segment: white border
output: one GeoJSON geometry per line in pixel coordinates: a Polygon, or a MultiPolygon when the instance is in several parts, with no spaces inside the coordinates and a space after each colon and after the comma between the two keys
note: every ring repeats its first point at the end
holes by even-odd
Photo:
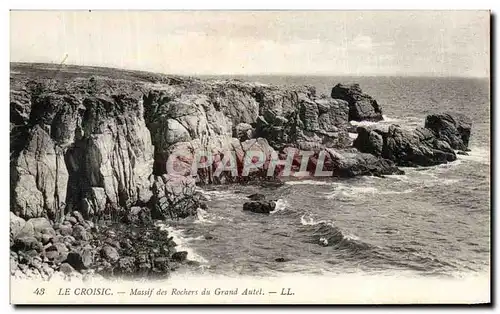
{"type": "MultiPolygon", "coordinates": [[[[2,75],[2,86],[1,93],[3,102],[1,119],[5,119],[2,124],[3,132],[0,133],[2,151],[0,164],[4,165],[0,188],[2,192],[3,212],[4,217],[2,221],[6,224],[4,231],[8,229],[9,213],[9,174],[7,152],[10,144],[8,134],[9,115],[8,110],[9,88],[9,79],[7,74],[9,70],[9,9],[119,9],[142,10],[147,9],[151,10],[212,9],[305,9],[309,10],[326,9],[346,10],[351,9],[377,10],[390,9],[478,9],[492,9],[494,13],[499,13],[499,1],[476,0],[472,1],[444,1],[438,2],[434,0],[406,1],[386,1],[382,0],[374,1],[367,0],[363,1],[321,1],[317,0],[280,2],[267,0],[235,1],[211,0],[212,1],[194,0],[170,1],[134,0],[106,1],[100,0],[89,0],[82,2],[76,2],[55,0],[38,1],[34,0],[10,1],[1,2],[0,26],[3,45],[1,49],[3,62],[0,63],[2,75]]],[[[5,278],[1,287],[2,297],[2,309],[10,312],[15,309],[9,305],[8,284],[8,253],[9,249],[7,237],[0,237],[6,246],[4,250],[5,254],[0,260],[2,267],[2,273],[5,278]]],[[[187,310],[171,308],[165,309],[157,308],[158,311],[180,312],[187,310]]],[[[105,308],[105,312],[115,312],[123,308],[105,308]]],[[[500,145],[497,129],[495,142],[497,149],[500,145]]],[[[498,121],[499,110],[497,109],[492,121],[498,121]]],[[[241,308],[225,309],[230,312],[241,311],[241,308]]],[[[278,308],[260,309],[264,311],[278,310],[278,308]]],[[[498,242],[495,238],[495,250],[498,251],[498,242]]],[[[200,308],[188,309],[193,311],[206,310],[200,308]]],[[[363,311],[363,309],[349,309],[349,311],[363,311]]],[[[45,307],[44,311],[53,311],[53,309],[45,307]]],[[[34,312],[36,309],[29,309],[25,312],[34,312]]],[[[405,309],[409,311],[416,311],[420,309],[405,309]]],[[[495,41],[498,41],[498,34],[495,34],[495,41]]],[[[289,311],[291,308],[287,308],[280,311],[289,311]]],[[[425,309],[430,312],[438,309],[425,309]]],[[[346,311],[338,308],[333,310],[340,311],[346,311]]],[[[495,81],[494,86],[496,91],[497,85],[495,81]]],[[[495,194],[499,188],[495,187],[495,194]]],[[[301,310],[308,311],[308,309],[301,308],[301,310]]],[[[64,307],[58,310],[66,310],[64,307]]],[[[496,73],[494,68],[491,72],[496,73]]],[[[135,311],[140,309],[131,308],[135,311]]],[[[329,311],[333,309],[323,309],[329,311]]]]}

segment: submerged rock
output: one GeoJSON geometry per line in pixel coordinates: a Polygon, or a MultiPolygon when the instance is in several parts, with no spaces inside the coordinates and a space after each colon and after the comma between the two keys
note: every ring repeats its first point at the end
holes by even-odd
{"type": "Polygon", "coordinates": [[[243,208],[244,211],[250,211],[256,213],[261,213],[268,214],[275,209],[276,205],[276,202],[272,201],[251,201],[253,202],[248,202],[244,203],[243,208]]]}

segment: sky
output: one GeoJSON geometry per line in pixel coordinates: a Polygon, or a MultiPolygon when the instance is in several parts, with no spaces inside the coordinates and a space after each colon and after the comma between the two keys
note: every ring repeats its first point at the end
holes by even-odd
{"type": "Polygon", "coordinates": [[[489,11],[243,11],[10,11],[10,59],[14,62],[41,62],[114,67],[172,74],[197,75],[287,74],[300,75],[408,75],[489,77],[489,11]]]}

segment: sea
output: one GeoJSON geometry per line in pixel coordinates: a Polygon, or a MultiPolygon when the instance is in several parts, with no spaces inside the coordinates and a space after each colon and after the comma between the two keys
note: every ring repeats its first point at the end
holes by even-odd
{"type": "Polygon", "coordinates": [[[207,211],[200,209],[196,218],[162,223],[175,237],[180,249],[188,250],[190,258],[199,262],[200,266],[189,271],[197,275],[261,277],[270,278],[278,276],[311,275],[331,278],[362,275],[373,276],[402,276],[408,278],[489,278],[491,250],[490,151],[490,92],[488,79],[425,77],[364,77],[242,76],[237,79],[282,85],[314,85],[318,94],[329,94],[332,87],[338,83],[359,83],[363,91],[375,98],[382,107],[384,118],[383,124],[397,124],[411,128],[423,126],[426,115],[444,111],[460,112],[470,117],[473,123],[468,156],[458,155],[456,161],[438,166],[417,168],[403,168],[405,175],[392,175],[385,178],[367,176],[348,179],[330,178],[289,182],[278,188],[264,188],[256,186],[206,186],[200,191],[209,199],[207,211]],[[261,193],[272,199],[278,200],[276,210],[269,215],[256,214],[242,211],[242,207],[251,193],[261,193]]]}

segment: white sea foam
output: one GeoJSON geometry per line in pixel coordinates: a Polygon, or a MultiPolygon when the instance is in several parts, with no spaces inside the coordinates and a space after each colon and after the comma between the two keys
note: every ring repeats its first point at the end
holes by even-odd
{"type": "Polygon", "coordinates": [[[383,120],[380,122],[391,123],[398,123],[403,121],[402,119],[389,117],[385,115],[383,115],[383,120]]]}
{"type": "Polygon", "coordinates": [[[488,148],[480,147],[472,147],[470,152],[469,150],[468,155],[457,155],[458,159],[486,164],[490,164],[490,151],[488,148]]]}
{"type": "Polygon", "coordinates": [[[305,214],[301,216],[300,220],[302,225],[311,225],[326,224],[333,226],[333,222],[324,220],[316,221],[308,214],[305,214]]]}
{"type": "Polygon", "coordinates": [[[282,211],[286,209],[288,205],[287,201],[282,199],[278,199],[276,202],[275,209],[270,213],[276,213],[282,211]]]}
{"type": "Polygon", "coordinates": [[[413,189],[409,188],[402,191],[394,190],[381,190],[375,187],[371,186],[355,186],[344,184],[338,183],[334,190],[331,192],[325,193],[327,199],[335,198],[339,196],[344,197],[354,198],[359,196],[368,194],[375,195],[382,195],[401,194],[405,194],[413,192],[413,189]]]}
{"type": "Polygon", "coordinates": [[[214,222],[208,219],[209,215],[206,211],[201,208],[198,208],[195,223],[212,223],[214,222]]]}
{"type": "Polygon", "coordinates": [[[200,190],[202,194],[210,200],[223,198],[226,199],[236,199],[244,197],[240,194],[234,193],[233,191],[229,191],[225,190],[220,191],[214,190],[216,191],[208,191],[200,190]]]}
{"type": "Polygon", "coordinates": [[[185,236],[182,229],[176,229],[164,223],[158,223],[161,229],[167,231],[169,235],[173,237],[173,241],[178,245],[176,247],[177,251],[186,251],[188,254],[188,259],[191,260],[196,261],[200,263],[208,263],[203,257],[198,254],[191,248],[187,244],[190,240],[194,239],[185,236]]]}

